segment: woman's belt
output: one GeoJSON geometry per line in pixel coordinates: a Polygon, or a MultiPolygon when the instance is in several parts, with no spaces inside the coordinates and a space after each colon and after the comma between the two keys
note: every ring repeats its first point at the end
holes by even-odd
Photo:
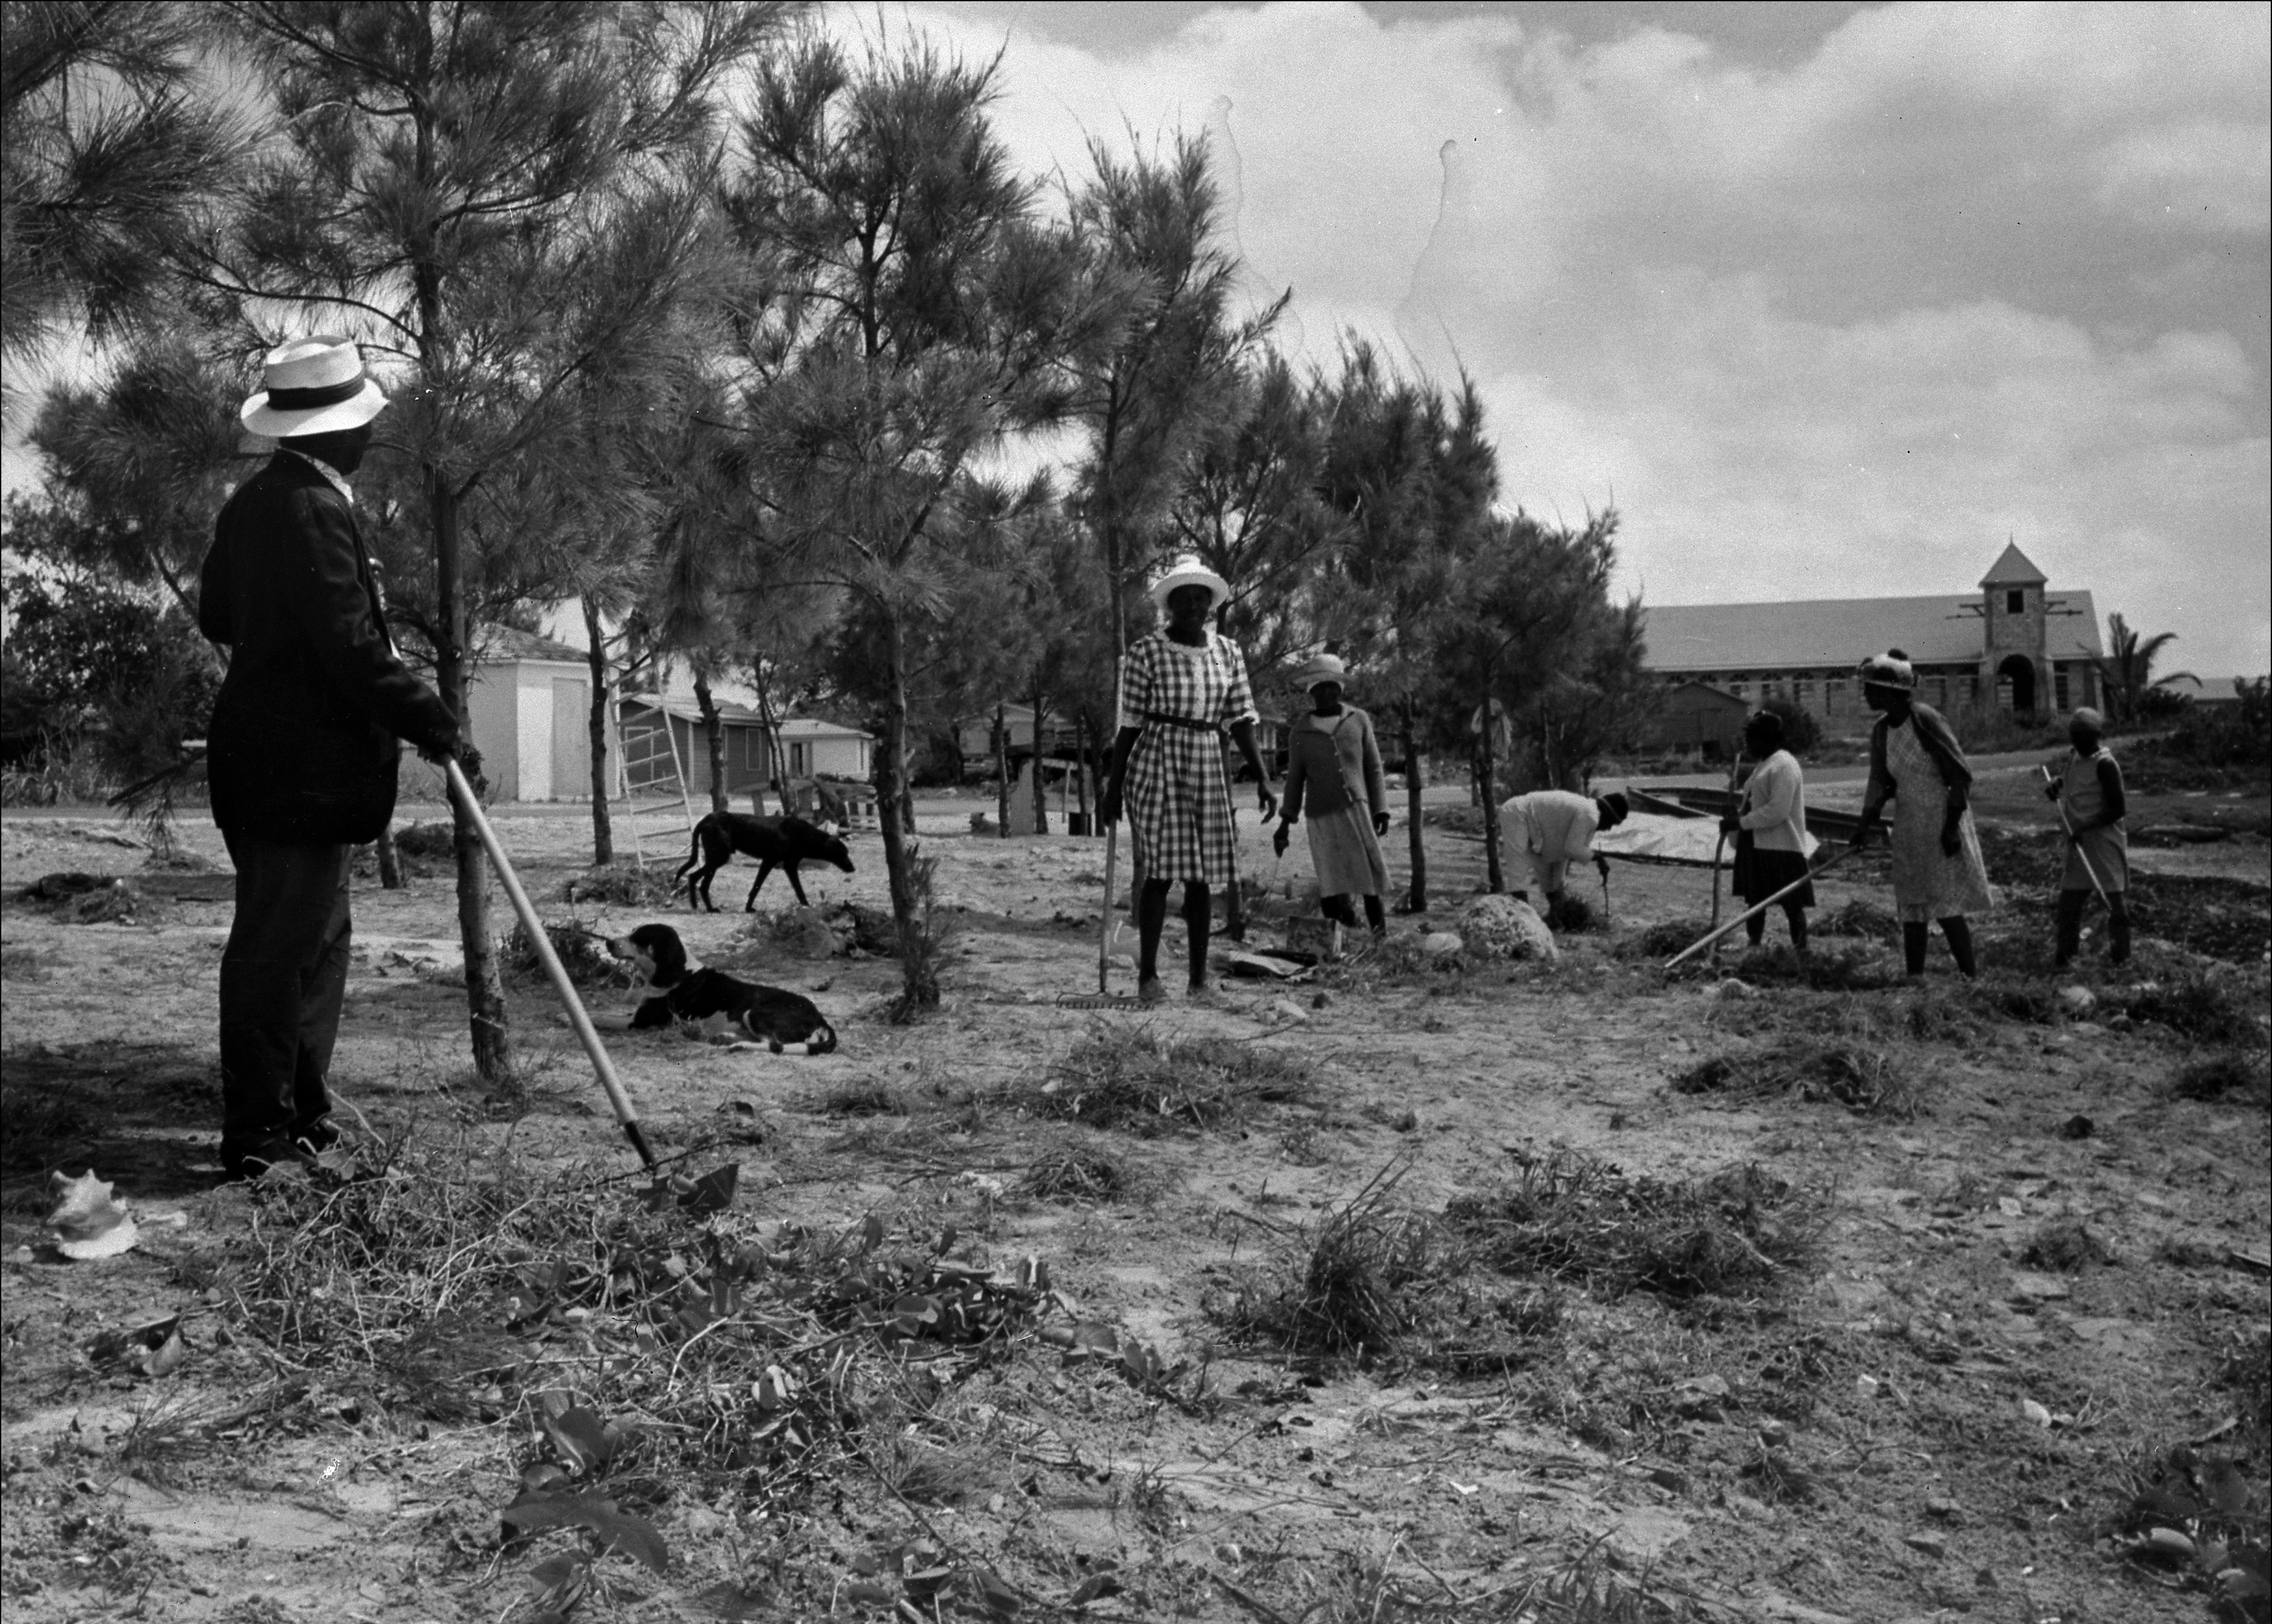
{"type": "Polygon", "coordinates": [[[1147,712],[1143,719],[1147,725],[1160,725],[1176,726],[1190,730],[1218,734],[1222,730],[1218,724],[1167,713],[1147,712]]]}

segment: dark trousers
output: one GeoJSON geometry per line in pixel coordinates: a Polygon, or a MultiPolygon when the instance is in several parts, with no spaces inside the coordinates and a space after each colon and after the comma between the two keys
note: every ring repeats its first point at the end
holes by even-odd
{"type": "MultiPolygon", "coordinates": [[[[2089,890],[2063,889],[2059,894],[2055,919],[2055,951],[2057,965],[2066,967],[2079,952],[2085,907],[2093,894],[2089,890]]],[[[2131,946],[2131,922],[2127,911],[2126,892],[2118,890],[2108,893],[2110,961],[2119,965],[2127,961],[2131,946]]]]}
{"type": "Polygon", "coordinates": [[[280,845],[229,836],[226,841],[235,868],[235,914],[221,964],[220,994],[224,1158],[256,1151],[317,1125],[330,1109],[325,1080],[340,1024],[350,951],[349,846],[280,845]]]}

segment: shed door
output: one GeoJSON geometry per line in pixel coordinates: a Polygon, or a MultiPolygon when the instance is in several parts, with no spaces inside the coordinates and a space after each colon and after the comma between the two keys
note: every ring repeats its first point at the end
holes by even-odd
{"type": "Polygon", "coordinates": [[[552,679],[551,791],[554,799],[583,799],[588,797],[590,782],[589,684],[578,679],[552,679]]]}
{"type": "Polygon", "coordinates": [[[512,798],[522,802],[545,801],[551,799],[552,695],[549,687],[526,686],[516,689],[516,759],[517,777],[512,798]]]}

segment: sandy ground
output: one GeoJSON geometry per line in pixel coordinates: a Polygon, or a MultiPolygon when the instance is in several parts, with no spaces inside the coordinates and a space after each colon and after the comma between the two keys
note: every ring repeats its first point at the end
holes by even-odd
{"type": "MultiPolygon", "coordinates": [[[[1333,972],[1303,987],[1231,985],[1222,1005],[1132,1015],[1060,1009],[1059,995],[1094,991],[1101,841],[975,838],[954,805],[923,819],[954,943],[943,1009],[912,1027],[889,1024],[893,960],[789,957],[764,928],[787,892],[773,881],[758,916],[546,903],[603,933],[667,917],[699,956],[815,997],[842,1036],[835,1055],[781,1057],[617,1032],[611,1049],[661,1151],[719,1145],[721,1119],[744,1123],[739,1223],[956,1222],[986,1259],[1042,1256],[1081,1313],[1211,1371],[1219,1403],[1164,1405],[1034,1347],[984,1380],[999,1416],[968,1457],[974,1488],[929,1515],[839,1492],[767,1533],[733,1504],[664,1494],[654,1514],[674,1544],[668,1576],[625,1573],[585,1618],[886,1616],[840,1593],[855,1547],[923,1538],[984,1553],[1040,1598],[1117,1561],[1132,1583],[1095,1615],[1356,1619],[1366,1582],[1443,1616],[1484,1618],[1528,1579],[1576,1568],[1734,1620],[2189,1620],[2208,1616],[2201,1588],[2126,1560],[2100,1522],[2123,1510],[2141,1466],[2186,1438],[2261,1436],[2228,1360],[2272,1308],[2262,1274],[2230,1255],[2262,1253],[2272,1210],[2261,1100],[2177,1098],[2170,1079],[2195,1050],[2164,1029],[2047,1017],[2006,1020],[1959,991],[1939,951],[1922,988],[1816,992],[1755,971],[1667,979],[1630,945],[1644,927],[1708,912],[1708,874],[1622,864],[1610,884],[1611,930],[1568,939],[1558,965],[1333,972]],[[1465,1375],[1394,1360],[1303,1361],[1230,1336],[1214,1306],[1244,1270],[1292,1248],[1386,1168],[1402,1208],[1435,1214],[1558,1144],[1668,1181],[1751,1163],[1827,1200],[1820,1256],[1764,1300],[1713,1308],[1572,1292],[1560,1330],[1517,1367],[1465,1375]],[[1209,1130],[1145,1137],[1038,1120],[1034,1091],[1102,1040],[1125,1047],[1222,1039],[1311,1069],[1313,1090],[1209,1130]],[[1675,1091],[1702,1061],[1789,1038],[1842,1032],[1888,1058],[1918,1105],[1914,1117],[1804,1099],[1675,1091]],[[1068,1206],[1016,1193],[1038,1156],[1075,1142],[1105,1146],[1139,1176],[1121,1196],[1068,1206]],[[2112,1261],[2052,1275],[2021,1258],[2047,1222],[2083,1221],[2112,1261]],[[751,1579],[759,1547],[776,1552],[765,1611],[732,1612],[717,1586],[751,1579]],[[882,1115],[848,1117],[845,1099],[884,1090],[882,1115]]],[[[316,1357],[296,1375],[247,1358],[220,1283],[261,1209],[213,1179],[213,1014],[227,902],[146,904],[136,923],[76,925],[12,901],[0,917],[10,1124],[5,1173],[7,1616],[14,1620],[528,1618],[522,1561],[499,1558],[497,1516],[534,1447],[526,1412],[446,1421],[362,1396],[350,1370],[316,1357]],[[36,1233],[49,1170],[85,1163],[174,1225],[110,1263],[63,1263],[36,1233]],[[293,1406],[172,1456],[135,1446],[168,1406],[207,1404],[289,1374],[293,1406]],[[161,1379],[106,1373],[85,1352],[99,1331],[178,1310],[190,1358],[161,1379]],[[19,1114],[73,1101],[35,1131],[19,1114]]],[[[512,1013],[533,1087],[506,1110],[469,1071],[448,877],[429,867],[400,892],[357,883],[357,953],[334,1085],[377,1126],[459,1137],[468,1152],[619,1173],[632,1166],[557,1006],[518,984],[512,1013]]],[[[9,890],[59,869],[132,875],[147,854],[94,819],[0,822],[9,890]]],[[[582,816],[554,811],[500,820],[533,892],[552,898],[587,850],[582,816]]],[[[1478,883],[1477,842],[1431,831],[1437,911],[1394,929],[1442,928],[1478,883]]],[[[1251,829],[1242,861],[1271,894],[1257,938],[1303,896],[1306,856],[1275,862],[1251,829]]],[[[879,841],[863,835],[855,875],[807,875],[815,903],[885,904],[879,841]]],[[[2131,971],[2068,978],[2106,996],[2202,962],[2149,940],[2131,971]]],[[[2147,864],[2263,865],[2253,848],[2141,853],[2147,864]]],[[[1879,875],[1824,883],[1823,911],[1885,898],[1879,875]]],[[[2043,956],[2017,937],[1988,945],[2009,967],[2043,956]]],[[[185,847],[225,867],[217,836],[192,824],[185,847]]],[[[2261,959],[2228,965],[2262,997],[2261,959]]],[[[751,871],[736,867],[717,886],[738,903],[751,871]]],[[[617,1025],[634,995],[594,995],[617,1025]]]]}

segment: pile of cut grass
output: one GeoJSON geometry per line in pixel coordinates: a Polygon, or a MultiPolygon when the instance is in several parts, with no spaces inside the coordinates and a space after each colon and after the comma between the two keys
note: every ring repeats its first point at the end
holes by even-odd
{"type": "Polygon", "coordinates": [[[1515,1176],[1493,1188],[1461,1196],[1448,1205],[1443,1220],[1476,1259],[1505,1275],[1565,1281],[1604,1297],[1641,1292],[1672,1300],[1754,1295],[1775,1289],[1813,1257],[1824,1222],[1825,1201],[1750,1164],[1730,1167],[1702,1180],[1671,1181],[1628,1176],[1611,1162],[1558,1145],[1543,1154],[1518,1154],[1515,1176]]]}
{"type": "Polygon", "coordinates": [[[2253,1053],[2264,1053],[2268,1042],[2261,993],[2239,987],[2237,977],[2207,972],[2178,976],[2165,983],[2146,982],[2112,997],[2133,1022],[2156,1024],[2199,1043],[2230,1046],[2253,1053]]]}
{"type": "Polygon", "coordinates": [[[667,866],[633,862],[620,862],[592,868],[563,882],[558,896],[570,904],[594,903],[631,909],[662,908],[676,902],[683,887],[667,866]]]}
{"type": "Polygon", "coordinates": [[[1679,1094],[1721,1092],[1745,1098],[1763,1098],[1791,1092],[1806,1100],[1831,1099],[1859,1114],[1903,1121],[1913,1120],[1925,1109],[1912,1083],[1887,1050],[1862,1041],[1845,1042],[1800,1033],[1750,1051],[1731,1051],[1708,1058],[1674,1078],[1671,1086],[1679,1094]]]}
{"type": "Polygon", "coordinates": [[[1859,938],[1886,943],[1896,943],[1900,938],[1899,920],[1893,913],[1865,899],[1856,898],[1835,909],[1823,911],[1811,922],[1813,934],[1820,935],[1859,938]]]}
{"type": "Polygon", "coordinates": [[[2272,1104],[2272,1081],[2261,1060],[2231,1050],[2187,1062],[2179,1068],[2172,1082],[2171,1091],[2178,1098],[2200,1101],[2216,1101],[2232,1098],[2260,1106],[2272,1104]]]}
{"type": "MultiPolygon", "coordinates": [[[[544,930],[555,953],[572,982],[581,987],[622,986],[630,984],[629,968],[609,954],[603,939],[578,918],[563,922],[544,921],[544,930]]],[[[503,945],[504,967],[509,975],[523,982],[549,984],[549,979],[525,926],[518,920],[503,945]]]]}
{"type": "Polygon", "coordinates": [[[1713,927],[1708,918],[1685,918],[1657,922],[1626,935],[1616,944],[1615,952],[1619,957],[1660,962],[1670,958],[1708,934],[1713,927]]]}
{"type": "Polygon", "coordinates": [[[1311,1067],[1281,1051],[1213,1037],[1165,1040],[1144,1032],[1099,1028],[1074,1046],[1038,1085],[1021,1091],[1016,1102],[1041,1115],[1151,1137],[1217,1129],[1244,1118],[1259,1106],[1299,1103],[1310,1096],[1313,1081],[1311,1067]]]}
{"type": "Polygon", "coordinates": [[[1041,1158],[1029,1167],[1020,1186],[1026,1194],[1038,1200],[1066,1203],[1092,1203],[1126,1199],[1138,1190],[1140,1181],[1127,1160],[1100,1146],[1072,1148],[1041,1158]]]}

